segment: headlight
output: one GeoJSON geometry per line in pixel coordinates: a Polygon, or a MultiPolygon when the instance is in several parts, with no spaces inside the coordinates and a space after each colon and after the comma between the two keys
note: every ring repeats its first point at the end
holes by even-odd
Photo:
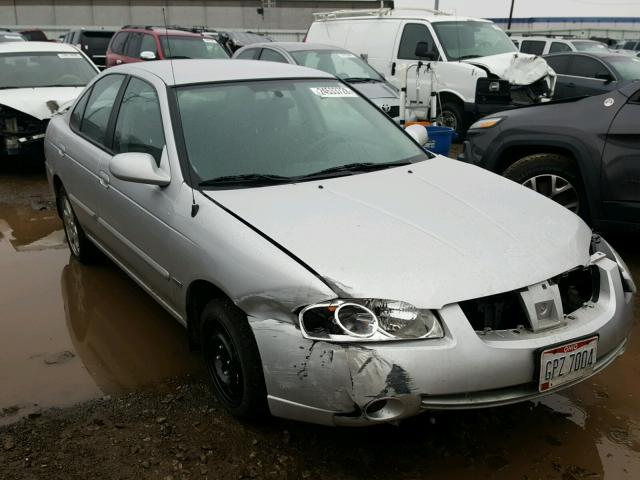
{"type": "Polygon", "coordinates": [[[303,309],[299,314],[299,322],[303,336],[308,339],[341,342],[398,340],[432,338],[442,338],[444,333],[441,325],[436,315],[432,311],[419,309],[407,302],[375,299],[350,299],[348,300],[337,300],[309,306],[303,309]]]}
{"type": "Polygon", "coordinates": [[[469,130],[474,129],[484,129],[491,128],[499,123],[504,119],[501,117],[493,117],[489,118],[485,118],[478,121],[472,124],[469,128],[469,130]]]}

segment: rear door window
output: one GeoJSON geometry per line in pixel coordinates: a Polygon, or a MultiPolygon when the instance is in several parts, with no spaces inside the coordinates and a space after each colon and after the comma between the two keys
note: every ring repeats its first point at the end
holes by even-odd
{"type": "Polygon", "coordinates": [[[562,75],[569,75],[570,70],[571,56],[567,55],[556,55],[558,56],[546,57],[545,59],[549,65],[557,74],[562,75]]]}
{"type": "Polygon", "coordinates": [[[417,60],[421,60],[415,54],[416,45],[420,42],[425,42],[429,44],[430,51],[435,51],[433,38],[427,26],[423,24],[407,23],[404,28],[401,39],[398,54],[398,59],[417,60]]]}
{"type": "Polygon", "coordinates": [[[124,46],[126,42],[128,36],[128,32],[121,32],[117,33],[111,44],[111,51],[115,54],[123,55],[124,51],[124,46]]]}
{"type": "Polygon", "coordinates": [[[556,53],[561,52],[572,51],[571,50],[570,46],[564,43],[560,42],[552,42],[549,51],[549,53],[556,53]]]}
{"type": "Polygon", "coordinates": [[[236,58],[239,59],[243,59],[252,60],[256,58],[256,55],[258,51],[258,49],[252,48],[253,49],[249,49],[245,50],[239,54],[236,58]]]}
{"type": "Polygon", "coordinates": [[[107,137],[107,129],[113,106],[124,79],[124,75],[107,75],[95,83],[93,87],[85,109],[80,128],[80,130],[84,136],[96,143],[106,147],[110,146],[107,137]]]}
{"type": "Polygon", "coordinates": [[[288,63],[286,59],[279,53],[269,48],[263,48],[260,56],[260,60],[265,61],[269,61],[283,63],[288,63]]]}
{"type": "Polygon", "coordinates": [[[520,49],[521,52],[536,55],[543,55],[546,44],[546,41],[532,40],[523,40],[522,45],[520,49]]]}

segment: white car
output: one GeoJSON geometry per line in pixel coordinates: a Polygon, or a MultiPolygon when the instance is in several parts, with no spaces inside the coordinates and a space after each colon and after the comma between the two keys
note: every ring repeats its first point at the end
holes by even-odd
{"type": "Polygon", "coordinates": [[[73,46],[58,43],[42,42],[23,42],[17,41],[0,43],[0,157],[19,155],[41,154],[43,140],[48,121],[58,112],[73,102],[92,78],[100,72],[86,55],[73,46]]]}
{"type": "Polygon", "coordinates": [[[577,52],[604,53],[610,52],[610,49],[602,42],[587,39],[537,36],[529,36],[511,35],[511,40],[521,52],[534,55],[543,55],[555,53],[570,52],[577,52]]]}
{"type": "Polygon", "coordinates": [[[518,105],[536,103],[552,98],[556,75],[544,59],[530,55],[519,54],[514,44],[500,27],[487,20],[449,15],[420,6],[398,0],[395,9],[341,11],[315,14],[316,19],[310,28],[304,41],[339,46],[361,56],[397,88],[403,88],[405,68],[420,61],[425,65],[417,81],[416,68],[409,69],[407,79],[407,97],[409,105],[419,118],[426,116],[432,90],[437,92],[439,103],[438,112],[441,123],[463,133],[472,120],[484,114],[493,113],[518,105]]]}

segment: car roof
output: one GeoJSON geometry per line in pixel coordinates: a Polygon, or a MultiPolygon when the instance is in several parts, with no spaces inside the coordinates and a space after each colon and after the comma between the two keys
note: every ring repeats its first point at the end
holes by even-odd
{"type": "Polygon", "coordinates": [[[186,29],[182,29],[169,27],[167,28],[160,26],[147,26],[129,25],[124,27],[119,31],[139,32],[158,33],[162,35],[177,36],[203,37],[202,32],[196,32],[186,29]]]}
{"type": "Polygon", "coordinates": [[[140,62],[122,65],[110,68],[108,72],[136,73],[142,71],[148,72],[158,77],[168,86],[201,83],[288,78],[324,78],[331,79],[336,78],[331,75],[314,69],[283,63],[246,60],[241,61],[228,59],[213,60],[205,59],[181,59],[177,60],[163,60],[151,62],[140,62]]]}
{"type": "Polygon", "coordinates": [[[12,42],[0,43],[0,53],[45,52],[78,53],[78,50],[72,45],[63,43],[51,42],[37,42],[12,42]]]}
{"type": "Polygon", "coordinates": [[[579,56],[586,56],[600,59],[613,58],[624,58],[622,57],[630,58],[634,58],[623,54],[611,51],[595,52],[588,52],[574,51],[570,52],[559,52],[551,54],[544,55],[543,57],[553,57],[562,55],[579,56]]]}

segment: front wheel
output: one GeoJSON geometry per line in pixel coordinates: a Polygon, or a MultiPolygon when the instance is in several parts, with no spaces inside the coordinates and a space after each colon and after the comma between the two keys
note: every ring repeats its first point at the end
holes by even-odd
{"type": "Polygon", "coordinates": [[[204,308],[201,317],[201,346],[211,388],[218,399],[229,412],[237,417],[245,419],[256,419],[265,416],[268,411],[266,399],[266,390],[260,356],[253,332],[247,321],[246,315],[229,300],[212,300],[204,308]]]}
{"type": "Polygon", "coordinates": [[[533,190],[549,198],[582,217],[585,221],[589,220],[587,201],[581,179],[570,159],[559,154],[543,153],[527,156],[517,161],[504,171],[504,176],[533,190]]]}
{"type": "Polygon", "coordinates": [[[441,125],[451,128],[457,133],[460,139],[464,133],[463,117],[464,113],[463,107],[457,102],[449,100],[444,100],[440,106],[438,113],[437,120],[441,125]]]}

